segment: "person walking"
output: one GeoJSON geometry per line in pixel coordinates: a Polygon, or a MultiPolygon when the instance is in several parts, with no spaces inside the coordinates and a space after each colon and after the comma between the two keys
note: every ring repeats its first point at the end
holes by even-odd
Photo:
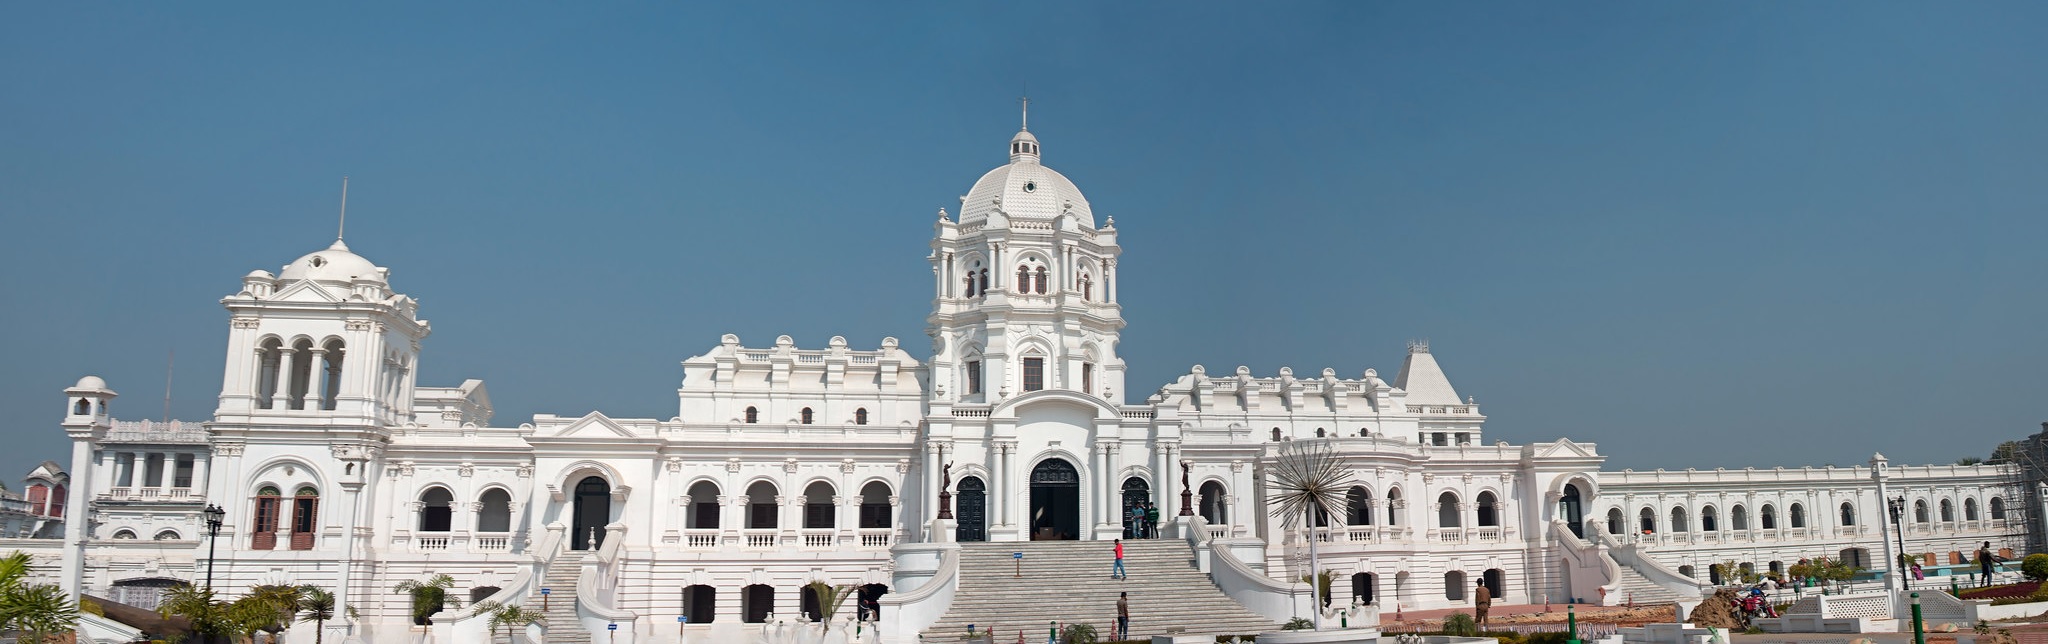
{"type": "Polygon", "coordinates": [[[1112,579],[1122,579],[1127,578],[1124,562],[1124,548],[1120,539],[1114,540],[1114,562],[1112,572],[1112,579]]]}
{"type": "Polygon", "coordinates": [[[1476,587],[1474,593],[1475,623],[1483,628],[1488,622],[1488,613],[1493,596],[1491,590],[1481,581],[1476,583],[1476,587]]]}
{"type": "Polygon", "coordinates": [[[1975,554],[1976,559],[1981,571],[1981,577],[1980,586],[1988,586],[1992,584],[1993,569],[1995,557],[1990,548],[1990,544],[1987,540],[1975,554]]]}
{"type": "Polygon", "coordinates": [[[1156,538],[1158,533],[1157,530],[1159,522],[1159,512],[1157,508],[1148,503],[1146,507],[1146,538],[1156,538]]]}
{"type": "Polygon", "coordinates": [[[1114,638],[1119,639],[1131,639],[1128,631],[1129,619],[1129,601],[1127,592],[1121,592],[1117,605],[1117,626],[1114,638]]]}

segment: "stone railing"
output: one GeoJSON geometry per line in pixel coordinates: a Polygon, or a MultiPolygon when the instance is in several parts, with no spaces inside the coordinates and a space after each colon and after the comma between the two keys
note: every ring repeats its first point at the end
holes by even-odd
{"type": "Polygon", "coordinates": [[[817,550],[832,549],[836,544],[836,530],[827,528],[828,529],[805,529],[801,531],[802,546],[806,549],[817,550]]]}
{"type": "Polygon", "coordinates": [[[693,550],[710,550],[718,548],[720,539],[721,531],[717,529],[689,529],[684,531],[684,544],[686,548],[693,550]]]}
{"type": "Polygon", "coordinates": [[[778,546],[779,532],[774,529],[750,529],[742,531],[744,548],[753,549],[772,549],[778,546]]]}
{"type": "Polygon", "coordinates": [[[423,536],[417,537],[414,541],[414,546],[417,551],[445,551],[449,549],[450,537],[446,536],[423,536]]]}
{"type": "Polygon", "coordinates": [[[864,549],[886,549],[894,544],[894,530],[888,528],[859,530],[859,539],[860,547],[864,549]]]}
{"type": "Polygon", "coordinates": [[[200,422],[177,421],[161,422],[147,420],[133,421],[123,421],[117,420],[112,422],[111,427],[102,440],[103,443],[136,442],[202,444],[208,443],[208,433],[200,422]]]}
{"type": "Polygon", "coordinates": [[[472,541],[472,550],[482,552],[505,552],[510,550],[510,534],[480,534],[472,541]]]}

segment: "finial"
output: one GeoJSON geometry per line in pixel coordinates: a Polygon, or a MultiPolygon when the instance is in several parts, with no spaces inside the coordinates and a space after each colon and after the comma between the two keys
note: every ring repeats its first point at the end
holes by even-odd
{"type": "Polygon", "coordinates": [[[348,183],[348,178],[345,174],[344,179],[341,201],[339,221],[337,233],[337,243],[344,238],[346,218],[346,198],[348,183]]]}
{"type": "Polygon", "coordinates": [[[1020,98],[1022,109],[1022,117],[1021,130],[1028,131],[1028,108],[1029,104],[1028,89],[1026,95],[1020,98]]]}

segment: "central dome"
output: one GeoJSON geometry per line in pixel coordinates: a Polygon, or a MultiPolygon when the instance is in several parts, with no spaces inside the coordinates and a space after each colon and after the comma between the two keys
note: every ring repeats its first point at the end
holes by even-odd
{"type": "Polygon", "coordinates": [[[338,239],[327,249],[306,255],[286,266],[278,275],[278,280],[308,280],[341,282],[345,283],[357,278],[384,281],[382,270],[367,259],[353,253],[338,239]]]}
{"type": "Polygon", "coordinates": [[[1071,215],[1084,227],[1094,229],[1095,223],[1088,202],[1076,185],[1063,175],[1041,164],[1037,139],[1029,131],[1021,131],[1010,141],[1010,163],[993,169],[981,177],[968,192],[961,206],[959,224],[985,222],[991,213],[999,210],[1007,217],[1015,219],[1052,220],[1064,214],[1071,215]]]}

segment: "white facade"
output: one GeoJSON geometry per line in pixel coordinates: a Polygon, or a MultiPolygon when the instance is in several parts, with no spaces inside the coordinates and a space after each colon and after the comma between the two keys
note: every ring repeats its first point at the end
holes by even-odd
{"type": "MultiPolygon", "coordinates": [[[[74,438],[72,516],[60,559],[66,587],[104,597],[127,580],[206,577],[207,543],[198,512],[209,503],[225,508],[212,582],[223,589],[282,582],[328,586],[363,617],[328,634],[398,642],[410,627],[393,583],[447,572],[466,596],[532,603],[545,580],[582,567],[580,624],[551,623],[551,630],[622,624],[622,641],[663,641],[686,612],[697,629],[732,629],[765,613],[798,614],[805,581],[891,585],[892,546],[922,542],[1143,536],[1126,521],[1128,502],[1150,501],[1170,525],[1185,506],[1205,532],[1277,579],[1293,577],[1301,538],[1266,514],[1262,478],[1283,444],[1330,441],[1358,480],[1354,504],[1320,531],[1324,564],[1383,604],[1412,609],[1460,605],[1471,582],[1491,576],[1510,604],[1632,590],[1609,563],[1616,559],[1667,591],[1686,582],[1664,578],[1693,560],[1792,561],[1880,543],[1873,522],[1842,525],[1831,519],[1841,502],[1872,518],[1879,504],[1867,469],[1609,472],[1591,443],[1486,443],[1479,405],[1459,395],[1427,346],[1414,345],[1391,383],[1374,370],[1211,374],[1200,365],[1138,402],[1126,402],[1114,219],[1097,216],[1074,183],[1041,164],[1037,138],[1023,131],[1011,140],[1009,162],[985,174],[934,227],[930,358],[919,361],[889,337],[867,350],[834,336],[822,349],[799,349],[787,336],[754,348],[727,334],[704,354],[684,360],[675,418],[542,417],[497,425],[482,381],[442,389],[415,382],[430,326],[385,271],[337,242],[272,273],[254,271],[222,303],[231,313],[219,410],[203,425],[116,422],[105,407],[116,394],[95,377],[67,390],[65,429],[74,438]],[[1650,536],[1612,540],[1582,526],[1602,522],[1611,507],[1632,527],[1643,507],[1657,519],[1650,536]],[[1800,503],[1803,527],[1732,513],[1787,512],[1800,503]],[[953,499],[954,521],[937,523],[941,482],[953,499]]],[[[1991,515],[1991,503],[2015,503],[2006,467],[1892,467],[1892,488],[1929,504],[1935,518],[1909,526],[1909,550],[1942,553],[1982,540],[2015,545],[2020,527],[1991,515]]]]}

